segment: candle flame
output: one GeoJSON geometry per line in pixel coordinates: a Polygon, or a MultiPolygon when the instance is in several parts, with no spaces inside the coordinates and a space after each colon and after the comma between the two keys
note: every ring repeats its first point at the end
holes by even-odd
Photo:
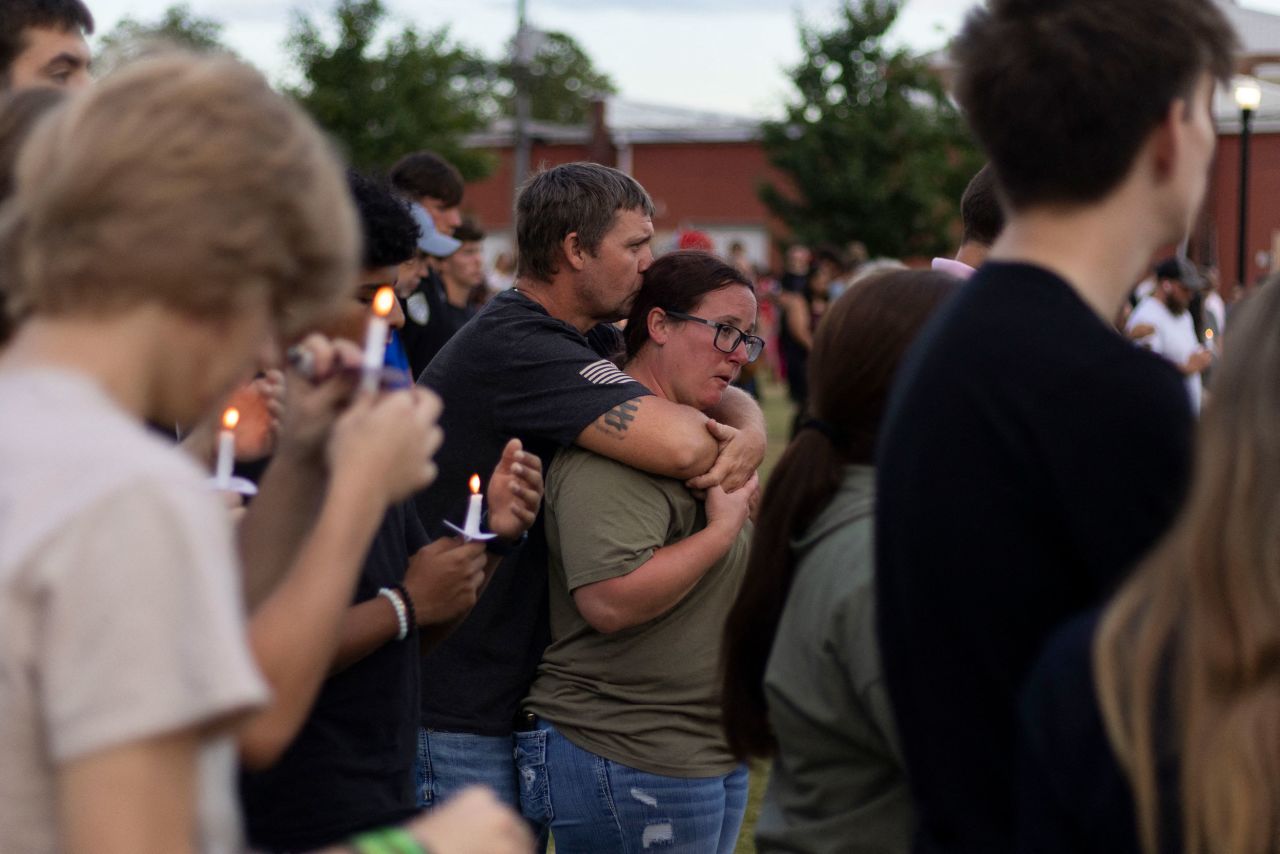
{"type": "Polygon", "coordinates": [[[225,429],[232,430],[237,426],[240,416],[238,409],[232,407],[225,410],[222,420],[223,425],[225,429]]]}
{"type": "Polygon", "coordinates": [[[1213,329],[1205,329],[1205,338],[1211,340],[1215,337],[1213,329]]]}
{"type": "Polygon", "coordinates": [[[469,486],[472,494],[479,494],[481,481],[478,474],[473,474],[469,481],[469,486]]]}
{"type": "Polygon", "coordinates": [[[373,304],[373,311],[379,317],[387,317],[390,313],[394,304],[395,298],[394,290],[389,286],[383,286],[376,292],[373,304]]]}

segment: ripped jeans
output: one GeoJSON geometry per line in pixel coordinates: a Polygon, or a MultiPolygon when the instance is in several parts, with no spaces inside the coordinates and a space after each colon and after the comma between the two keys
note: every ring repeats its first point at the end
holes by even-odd
{"type": "Polygon", "coordinates": [[[652,774],[623,765],[577,747],[547,722],[539,719],[536,732],[527,734],[517,752],[521,807],[529,821],[549,824],[559,854],[732,854],[743,819],[747,800],[748,774],[744,764],[722,777],[680,778],[652,774]],[[529,738],[541,734],[546,739],[529,738]]]}

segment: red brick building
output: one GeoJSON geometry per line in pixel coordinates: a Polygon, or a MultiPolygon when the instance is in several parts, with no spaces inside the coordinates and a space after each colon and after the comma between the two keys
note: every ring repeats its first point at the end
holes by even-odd
{"type": "MultiPolygon", "coordinates": [[[[615,98],[597,104],[596,120],[588,127],[570,127],[534,122],[530,129],[533,142],[530,161],[533,168],[585,159],[614,166],[634,176],[648,190],[656,206],[656,248],[667,249],[681,230],[698,229],[712,237],[718,251],[725,252],[733,241],[741,242],[754,262],[767,265],[778,260],[772,253],[774,238],[784,233],[781,225],[769,215],[756,190],[763,181],[782,181],[767,163],[759,138],[759,123],[752,119],[699,111],[639,104],[615,98]]],[[[512,246],[514,135],[511,121],[500,121],[488,132],[471,137],[468,144],[493,151],[499,164],[490,176],[467,187],[464,206],[490,234],[486,249],[490,257],[512,246]]]]}
{"type": "MultiPolygon", "coordinates": [[[[785,183],[768,164],[760,144],[759,123],[749,118],[636,103],[614,98],[600,104],[590,127],[572,127],[533,123],[532,167],[586,159],[613,165],[633,175],[648,189],[656,205],[657,248],[669,248],[679,230],[694,228],[709,233],[721,253],[735,240],[743,243],[753,261],[777,267],[776,245],[786,232],[760,202],[757,190],[762,181],[785,183]]],[[[1240,71],[1260,78],[1263,98],[1253,123],[1247,245],[1248,281],[1280,267],[1280,16],[1243,8],[1228,0],[1219,0],[1244,42],[1240,71]]],[[[1201,265],[1218,265],[1225,292],[1237,281],[1236,256],[1240,138],[1240,115],[1230,92],[1221,91],[1215,99],[1214,111],[1219,130],[1219,144],[1203,214],[1187,249],[1201,265]]],[[[506,120],[469,140],[471,145],[493,151],[500,165],[488,178],[468,186],[465,206],[491,234],[485,250],[490,258],[512,246],[513,128],[506,120]]],[[[943,54],[934,56],[937,72],[947,79],[950,70],[943,54]]]]}

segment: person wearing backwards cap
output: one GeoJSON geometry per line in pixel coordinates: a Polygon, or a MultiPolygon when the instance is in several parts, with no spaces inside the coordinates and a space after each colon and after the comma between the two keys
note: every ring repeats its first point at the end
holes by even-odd
{"type": "Polygon", "coordinates": [[[1172,257],[1158,264],[1155,270],[1156,285],[1152,292],[1141,300],[1128,319],[1126,332],[1146,323],[1154,331],[1135,340],[1142,346],[1174,363],[1183,374],[1193,411],[1199,413],[1202,396],[1202,372],[1212,364],[1212,353],[1199,342],[1188,308],[1195,296],[1203,287],[1203,281],[1189,261],[1179,257],[1172,257]]]}
{"type": "Polygon", "coordinates": [[[429,259],[444,259],[454,254],[462,244],[452,236],[461,223],[460,208],[464,187],[461,175],[453,165],[432,152],[420,151],[403,156],[391,169],[389,177],[394,188],[413,204],[411,208],[421,233],[417,259],[402,266],[397,289],[401,297],[406,320],[401,336],[414,378],[418,377],[461,324],[445,310],[444,285],[439,273],[430,266],[429,259]]]}

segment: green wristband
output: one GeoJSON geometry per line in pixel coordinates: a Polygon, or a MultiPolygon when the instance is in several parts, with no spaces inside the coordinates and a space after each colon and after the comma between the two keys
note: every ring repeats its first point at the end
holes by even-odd
{"type": "Polygon", "coordinates": [[[398,827],[392,827],[369,832],[356,836],[351,841],[352,846],[358,854],[430,854],[430,852],[419,843],[406,831],[398,827]]]}

